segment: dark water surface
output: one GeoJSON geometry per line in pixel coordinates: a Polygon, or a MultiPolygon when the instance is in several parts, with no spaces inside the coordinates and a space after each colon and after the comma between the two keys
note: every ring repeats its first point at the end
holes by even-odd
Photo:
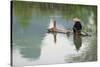
{"type": "Polygon", "coordinates": [[[50,64],[63,63],[76,62],[95,61],[97,60],[97,53],[96,32],[97,31],[96,26],[97,22],[96,21],[96,6],[75,5],[61,4],[40,3],[30,2],[25,2],[15,1],[11,4],[13,4],[13,13],[12,17],[13,23],[12,21],[13,29],[12,33],[13,39],[13,43],[12,41],[13,49],[12,47],[13,53],[13,65],[18,67],[26,65],[30,65],[45,64],[50,64]],[[73,34],[71,34],[68,38],[66,35],[62,34],[57,34],[57,41],[55,45],[54,41],[53,36],[52,34],[48,34],[47,31],[48,28],[52,27],[52,24],[51,17],[55,17],[55,19],[57,23],[57,28],[64,29],[72,30],[73,24],[73,18],[75,17],[78,16],[81,18],[81,22],[83,26],[83,30],[91,35],[91,37],[81,37],[82,40],[79,38],[78,43],[76,40],[76,44],[77,42],[78,44],[82,41],[82,43],[79,51],[76,50],[74,41],[75,41],[73,38],[73,34]]]}

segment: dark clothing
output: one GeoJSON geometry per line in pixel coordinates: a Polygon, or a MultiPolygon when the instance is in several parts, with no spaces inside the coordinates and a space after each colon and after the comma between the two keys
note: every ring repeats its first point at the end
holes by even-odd
{"type": "Polygon", "coordinates": [[[75,22],[75,23],[73,27],[74,34],[76,32],[81,32],[82,28],[82,26],[80,22],[79,21],[75,22]]]}
{"type": "Polygon", "coordinates": [[[76,21],[73,27],[74,36],[73,37],[74,42],[77,52],[79,50],[82,45],[82,39],[80,35],[81,34],[82,26],[80,22],[78,21],[76,21]]]}

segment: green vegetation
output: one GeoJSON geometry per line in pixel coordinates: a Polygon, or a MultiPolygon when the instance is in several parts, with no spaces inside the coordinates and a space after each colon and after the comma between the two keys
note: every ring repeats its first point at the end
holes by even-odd
{"type": "Polygon", "coordinates": [[[55,16],[55,15],[57,12],[62,15],[62,17],[66,20],[71,20],[75,17],[77,16],[81,18],[84,23],[85,26],[89,21],[88,22],[88,18],[91,14],[92,12],[94,15],[94,23],[96,26],[97,22],[96,24],[97,20],[96,22],[97,14],[96,15],[97,11],[96,9],[98,8],[95,6],[81,5],[66,4],[62,4],[50,3],[45,3],[31,2],[16,1],[13,1],[13,13],[15,14],[12,14],[18,17],[22,17],[20,19],[20,23],[22,27],[27,27],[30,23],[28,22],[32,19],[32,15],[34,15],[36,13],[39,15],[45,16],[43,15],[51,16],[55,16]]]}
{"type": "MultiPolygon", "coordinates": [[[[47,24],[46,23],[46,22],[50,23],[49,22],[46,18],[50,16],[60,16],[58,15],[62,16],[63,19],[67,21],[72,21],[74,17],[80,17],[80,18],[82,21],[84,25],[84,26],[83,30],[87,32],[87,31],[94,32],[93,35],[94,37],[89,40],[90,43],[89,48],[90,46],[90,51],[82,52],[84,53],[79,56],[75,57],[72,58],[73,61],[84,61],[89,60],[86,58],[89,58],[91,55],[92,60],[97,60],[97,53],[96,48],[97,50],[96,39],[96,35],[97,27],[96,29],[97,23],[97,8],[96,6],[82,5],[66,4],[49,3],[30,2],[20,1],[13,0],[12,2],[12,6],[13,16],[15,20],[14,21],[14,22],[19,24],[21,26],[16,26],[16,24],[14,24],[15,26],[13,30],[13,42],[19,46],[23,48],[20,48],[21,52],[19,53],[23,54],[23,57],[36,59],[39,58],[39,57],[41,53],[41,45],[40,43],[45,33],[45,31],[44,31],[47,24]],[[89,15],[90,17],[92,13],[93,15],[92,21],[93,20],[92,28],[87,28],[89,24],[90,26],[91,27],[91,24],[89,22],[89,15]],[[27,27],[31,24],[32,20],[34,23],[31,27],[27,29],[27,27]],[[81,59],[84,54],[84,57],[82,58],[86,57],[84,60],[81,59]],[[93,27],[93,31],[91,31],[92,29],[93,27]],[[23,31],[25,28],[24,33],[23,31]],[[45,19],[42,18],[45,17],[45,19]],[[35,19],[34,17],[35,15],[35,19]],[[37,18],[38,16],[38,20],[37,18]],[[22,30],[21,28],[22,28],[23,28],[22,30]],[[16,21],[17,19],[17,22],[16,21]],[[45,23],[42,23],[43,22],[45,23]],[[95,40],[92,40],[93,39],[95,40]]],[[[78,45],[76,45],[77,49],[82,45],[80,45],[81,43],[81,38],[77,39],[76,38],[74,42],[77,44],[78,42],[78,45]]]]}

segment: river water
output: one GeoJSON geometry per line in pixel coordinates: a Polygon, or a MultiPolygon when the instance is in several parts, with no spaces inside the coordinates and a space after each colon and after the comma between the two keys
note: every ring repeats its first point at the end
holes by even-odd
{"type": "MultiPolygon", "coordinates": [[[[19,2],[14,2],[13,5],[14,9],[13,7],[12,24],[12,29],[13,27],[12,34],[12,55],[12,61],[14,66],[17,67],[21,67],[26,65],[27,66],[42,64],[56,64],[78,62],[96,61],[97,59],[97,49],[96,38],[97,40],[96,33],[96,23],[94,18],[95,16],[95,12],[92,11],[94,10],[87,9],[86,6],[80,6],[85,9],[86,10],[80,11],[82,10],[81,8],[77,9],[80,13],[79,15],[84,19],[81,21],[84,28],[82,29],[87,32],[92,36],[81,37],[82,41],[81,47],[80,47],[79,51],[77,51],[75,45],[73,37],[73,33],[72,35],[71,33],[69,37],[64,34],[57,34],[57,41],[55,44],[53,34],[49,33],[47,33],[47,29],[52,27],[53,23],[53,22],[50,21],[51,17],[55,17],[56,22],[57,24],[57,28],[61,29],[65,29],[72,30],[73,24],[74,24],[72,18],[69,14],[67,14],[69,11],[68,12],[65,8],[70,8],[69,9],[69,10],[73,10],[76,9],[76,5],[72,6],[74,7],[69,7],[72,5],[70,5],[67,7],[66,6],[68,5],[65,5],[64,11],[60,9],[56,9],[55,7],[59,6],[59,8],[63,7],[63,4],[55,4],[58,6],[56,6],[53,4],[51,4],[51,6],[47,4],[44,4],[46,5],[40,4],[44,7],[40,7],[36,4],[38,3],[24,2],[19,2]],[[67,18],[66,15],[69,16],[67,20],[67,18]],[[85,22],[87,19],[88,22],[87,23],[85,22]],[[84,14],[87,16],[82,16],[84,14]],[[86,14],[89,12],[89,15],[86,14]],[[65,13],[65,14],[62,13],[66,12],[65,13]],[[85,18],[86,20],[84,20],[85,18]],[[92,29],[91,27],[92,25],[92,29]]],[[[88,6],[88,8],[96,8],[93,6],[88,6]]],[[[74,11],[71,11],[73,14],[73,16],[76,16],[76,14],[74,14],[74,11]]],[[[77,5],[79,6],[81,5],[77,5]]]]}

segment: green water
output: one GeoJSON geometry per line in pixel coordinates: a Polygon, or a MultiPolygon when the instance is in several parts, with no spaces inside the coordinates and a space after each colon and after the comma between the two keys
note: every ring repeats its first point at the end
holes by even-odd
{"type": "MultiPolygon", "coordinates": [[[[42,3],[32,2],[14,1],[12,4],[12,29],[12,43],[13,49],[12,47],[13,53],[13,65],[18,67],[21,66],[28,65],[47,64],[61,63],[76,62],[95,61],[97,60],[97,45],[96,41],[97,37],[96,31],[97,33],[97,27],[96,29],[97,23],[97,19],[96,21],[97,16],[96,12],[97,8],[96,6],[80,5],[61,4],[42,3]],[[77,16],[80,17],[82,25],[83,25],[83,30],[91,35],[91,37],[81,37],[82,41],[81,39],[82,43],[80,49],[78,52],[76,50],[74,41],[72,33],[69,38],[65,35],[61,34],[57,34],[57,43],[55,44],[53,40],[53,35],[47,33],[47,29],[51,26],[50,21],[51,17],[55,17],[55,19],[57,23],[57,27],[59,28],[72,30],[73,24],[73,18],[77,16]]],[[[80,37],[75,39],[79,39],[77,43],[80,44],[80,37]]]]}

